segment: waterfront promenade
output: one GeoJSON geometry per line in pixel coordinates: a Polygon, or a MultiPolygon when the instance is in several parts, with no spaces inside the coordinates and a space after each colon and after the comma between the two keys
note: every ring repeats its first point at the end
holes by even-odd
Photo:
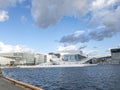
{"type": "Polygon", "coordinates": [[[7,77],[1,76],[0,77],[0,90],[44,90],[41,88],[39,88],[35,86],[25,83],[12,79],[7,77]]]}
{"type": "Polygon", "coordinates": [[[0,90],[25,90],[25,88],[21,88],[23,87],[16,86],[8,81],[1,77],[0,78],[0,90]]]}
{"type": "Polygon", "coordinates": [[[18,81],[8,77],[3,76],[2,71],[0,66],[0,90],[43,90],[43,89],[29,84],[18,81]]]}
{"type": "Polygon", "coordinates": [[[17,86],[13,83],[9,81],[4,78],[3,77],[2,72],[0,67],[0,90],[25,90],[25,88],[18,86],[17,86]]]}

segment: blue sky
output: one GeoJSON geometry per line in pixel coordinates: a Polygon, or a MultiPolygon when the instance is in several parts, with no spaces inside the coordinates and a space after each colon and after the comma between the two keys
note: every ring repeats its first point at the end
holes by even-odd
{"type": "Polygon", "coordinates": [[[83,53],[88,54],[94,56],[98,56],[110,54],[108,49],[113,48],[120,47],[120,40],[119,42],[120,34],[120,1],[118,0],[64,0],[59,0],[61,1],[55,0],[0,0],[0,52],[21,51],[30,51],[42,53],[57,52],[78,52],[81,50],[83,53]]]}

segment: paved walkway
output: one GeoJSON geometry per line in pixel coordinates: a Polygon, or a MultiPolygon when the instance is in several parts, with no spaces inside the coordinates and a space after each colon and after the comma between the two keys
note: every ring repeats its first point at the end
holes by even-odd
{"type": "Polygon", "coordinates": [[[0,78],[0,90],[26,90],[24,88],[17,86],[14,85],[1,77],[0,78]]]}

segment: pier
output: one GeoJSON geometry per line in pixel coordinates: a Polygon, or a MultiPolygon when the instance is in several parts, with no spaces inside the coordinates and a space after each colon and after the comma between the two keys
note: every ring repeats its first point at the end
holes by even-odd
{"type": "Polygon", "coordinates": [[[31,85],[21,82],[15,80],[10,78],[1,76],[0,79],[0,90],[43,90],[43,89],[36,87],[32,85],[31,85]]]}
{"type": "Polygon", "coordinates": [[[0,89],[3,90],[26,90],[24,88],[17,86],[16,86],[13,84],[2,78],[0,78],[0,89]]]}

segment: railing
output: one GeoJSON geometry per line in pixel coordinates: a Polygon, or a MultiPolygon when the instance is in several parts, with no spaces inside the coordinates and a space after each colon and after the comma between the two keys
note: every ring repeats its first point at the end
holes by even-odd
{"type": "Polygon", "coordinates": [[[15,85],[20,86],[26,88],[30,90],[44,90],[42,88],[38,88],[38,87],[25,83],[19,81],[6,77],[3,76],[3,78],[9,81],[15,85]]]}

